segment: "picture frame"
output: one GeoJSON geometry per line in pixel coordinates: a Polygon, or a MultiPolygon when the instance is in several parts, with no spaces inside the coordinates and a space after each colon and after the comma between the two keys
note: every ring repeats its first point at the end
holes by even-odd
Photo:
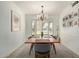
{"type": "Polygon", "coordinates": [[[77,9],[73,9],[69,14],[65,15],[65,17],[63,17],[63,27],[79,27],[79,8],[75,8],[77,9]]]}
{"type": "Polygon", "coordinates": [[[12,10],[11,11],[11,32],[17,32],[21,30],[21,22],[20,17],[17,13],[12,10]]]}
{"type": "Polygon", "coordinates": [[[79,7],[78,9],[78,18],[79,16],[79,7]]]}
{"type": "Polygon", "coordinates": [[[75,12],[74,15],[74,17],[77,17],[78,16],[78,12],[75,12]]]}
{"type": "Polygon", "coordinates": [[[68,16],[66,16],[66,20],[68,20],[68,16]]]}
{"type": "Polygon", "coordinates": [[[78,19],[78,28],[79,26],[79,17],[78,19]]]}
{"type": "Polygon", "coordinates": [[[69,21],[69,26],[72,27],[73,27],[73,21],[69,21]]]}
{"type": "Polygon", "coordinates": [[[66,23],[66,18],[64,16],[63,18],[63,27],[66,27],[65,21],[66,23]]]}
{"type": "Polygon", "coordinates": [[[69,19],[72,19],[72,14],[70,14],[68,15],[69,19]]]}

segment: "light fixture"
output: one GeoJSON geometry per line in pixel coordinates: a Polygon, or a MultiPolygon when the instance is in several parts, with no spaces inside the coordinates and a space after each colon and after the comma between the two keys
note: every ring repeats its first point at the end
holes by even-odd
{"type": "Polygon", "coordinates": [[[41,22],[42,21],[41,25],[42,24],[41,36],[42,39],[44,34],[43,31],[43,21],[45,20],[44,9],[43,11],[44,6],[42,5],[41,7],[42,9],[40,17],[41,22]]]}
{"type": "Polygon", "coordinates": [[[42,8],[40,19],[42,22],[44,19],[44,13],[43,8],[44,6],[43,5],[41,6],[42,8]]]}
{"type": "Polygon", "coordinates": [[[45,15],[44,6],[42,4],[41,9],[42,7],[41,13],[37,15],[37,20],[41,20],[42,21],[47,19],[48,17],[46,13],[45,15]]]}
{"type": "Polygon", "coordinates": [[[42,9],[40,14],[37,15],[37,20],[41,21],[41,37],[42,39],[44,35],[43,30],[43,23],[46,19],[47,21],[48,16],[46,15],[44,10],[44,6],[42,4],[41,9],[42,9]]]}

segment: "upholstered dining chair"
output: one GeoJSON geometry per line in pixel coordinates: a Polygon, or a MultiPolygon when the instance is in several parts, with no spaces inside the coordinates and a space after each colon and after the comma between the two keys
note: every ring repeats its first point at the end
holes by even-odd
{"type": "Polygon", "coordinates": [[[36,57],[40,58],[42,54],[42,58],[45,57],[50,57],[51,44],[36,44],[34,45],[35,53],[35,57],[36,57]],[[40,55],[40,56],[39,57],[39,55],[40,55]],[[44,55],[44,56],[43,57],[43,55],[44,55]]]}

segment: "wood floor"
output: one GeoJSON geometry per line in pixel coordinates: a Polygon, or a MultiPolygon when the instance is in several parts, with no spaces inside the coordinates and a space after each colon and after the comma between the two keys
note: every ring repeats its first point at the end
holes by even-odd
{"type": "MultiPolygon", "coordinates": [[[[56,49],[57,53],[56,56],[54,52],[52,47],[50,54],[50,58],[79,58],[79,56],[74,53],[70,50],[61,44],[56,44],[56,49]]],[[[30,56],[29,53],[29,48],[30,44],[24,44],[20,47],[10,55],[6,58],[34,58],[34,54],[35,54],[33,49],[30,56]]]]}

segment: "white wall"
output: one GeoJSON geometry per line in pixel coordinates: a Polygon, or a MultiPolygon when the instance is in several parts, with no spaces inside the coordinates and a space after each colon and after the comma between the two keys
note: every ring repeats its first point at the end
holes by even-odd
{"type": "Polygon", "coordinates": [[[26,15],[25,18],[25,23],[26,21],[25,25],[25,29],[26,33],[25,31],[26,35],[26,39],[27,38],[31,35],[32,31],[32,20],[35,20],[35,15],[26,15]]]}
{"type": "MultiPolygon", "coordinates": [[[[62,24],[63,22],[62,21],[63,17],[67,15],[73,11],[73,10],[76,11],[79,5],[79,4],[73,7],[73,8],[70,6],[69,6],[66,8],[64,10],[61,15],[59,20],[60,22],[59,21],[60,25],[60,34],[61,40],[63,44],[64,45],[74,52],[79,55],[79,27],[74,27],[76,26],[72,27],[68,27],[64,28],[66,27],[63,28],[62,24]]],[[[74,18],[74,20],[75,20],[75,19],[74,18]]]]}
{"type": "Polygon", "coordinates": [[[24,18],[24,14],[14,3],[10,2],[0,2],[0,57],[6,57],[7,56],[14,50],[22,44],[23,44],[24,39],[25,35],[25,24],[24,26],[25,23],[24,18]],[[21,31],[19,32],[11,32],[11,10],[12,10],[19,14],[21,18],[21,31]]]}

